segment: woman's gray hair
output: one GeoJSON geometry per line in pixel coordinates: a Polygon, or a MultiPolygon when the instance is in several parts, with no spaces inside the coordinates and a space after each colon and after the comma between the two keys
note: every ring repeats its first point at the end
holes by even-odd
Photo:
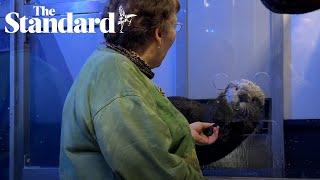
{"type": "Polygon", "coordinates": [[[126,13],[127,14],[136,14],[137,16],[133,18],[130,26],[124,26],[122,31],[125,33],[119,33],[121,26],[116,26],[115,29],[117,33],[108,33],[104,34],[105,39],[107,43],[113,44],[124,48],[128,50],[139,51],[144,50],[149,42],[154,39],[155,28],[161,28],[166,33],[168,25],[168,20],[174,15],[178,13],[180,9],[180,5],[179,0],[110,0],[103,14],[103,18],[108,17],[108,12],[115,12],[115,17],[117,21],[119,18],[118,10],[121,5],[126,13]]]}

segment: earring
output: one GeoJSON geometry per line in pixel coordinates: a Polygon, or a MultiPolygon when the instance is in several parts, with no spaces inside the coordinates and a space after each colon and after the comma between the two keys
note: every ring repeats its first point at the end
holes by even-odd
{"type": "Polygon", "coordinates": [[[160,47],[162,46],[158,46],[158,49],[162,48],[160,47]]]}

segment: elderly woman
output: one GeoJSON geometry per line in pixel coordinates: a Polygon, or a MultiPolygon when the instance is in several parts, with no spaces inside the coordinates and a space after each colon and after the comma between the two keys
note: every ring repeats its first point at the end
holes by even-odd
{"type": "Polygon", "coordinates": [[[151,80],[154,75],[151,69],[160,66],[167,52],[175,40],[176,34],[177,14],[180,7],[178,0],[111,0],[105,13],[106,17],[108,12],[117,12],[120,6],[128,13],[137,15],[132,21],[131,26],[124,26],[123,33],[105,34],[106,45],[96,50],[84,66],[79,76],[72,87],[66,100],[63,113],[63,121],[61,143],[60,166],[60,176],[62,180],[79,179],[101,180],[108,179],[203,179],[195,150],[195,143],[205,145],[214,143],[218,135],[218,128],[214,128],[214,134],[209,137],[203,135],[202,131],[213,124],[197,122],[189,125],[185,118],[156,87],[151,80]]]}

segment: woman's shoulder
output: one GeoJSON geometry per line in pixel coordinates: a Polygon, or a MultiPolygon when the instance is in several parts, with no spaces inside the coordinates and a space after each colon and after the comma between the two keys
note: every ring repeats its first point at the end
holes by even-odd
{"type": "Polygon", "coordinates": [[[95,69],[99,71],[100,70],[104,73],[113,73],[111,72],[119,73],[119,75],[124,75],[128,73],[132,75],[132,73],[138,74],[140,75],[141,74],[137,67],[135,67],[134,63],[130,61],[127,57],[111,49],[106,47],[101,46],[97,48],[97,49],[91,56],[89,59],[89,63],[94,64],[95,69]]]}
{"type": "Polygon", "coordinates": [[[106,48],[98,48],[91,56],[88,61],[83,73],[81,73],[84,78],[82,79],[88,79],[90,82],[90,86],[95,87],[91,89],[94,91],[95,96],[99,97],[99,99],[108,99],[120,94],[120,96],[122,92],[134,92],[138,95],[143,95],[147,92],[154,89],[154,86],[151,80],[146,77],[128,58],[110,49],[106,48]]]}

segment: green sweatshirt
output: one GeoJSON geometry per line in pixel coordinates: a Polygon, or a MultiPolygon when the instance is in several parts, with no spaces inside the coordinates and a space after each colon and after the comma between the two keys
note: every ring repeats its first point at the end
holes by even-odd
{"type": "Polygon", "coordinates": [[[174,179],[203,179],[196,154],[194,142],[187,121],[181,113],[172,105],[168,99],[161,94],[151,80],[146,77],[128,58],[110,49],[101,46],[94,52],[85,65],[70,90],[64,106],[61,139],[60,164],[60,174],[61,180],[71,180],[75,179],[92,180],[117,179],[159,179],[163,180],[174,179]]]}

